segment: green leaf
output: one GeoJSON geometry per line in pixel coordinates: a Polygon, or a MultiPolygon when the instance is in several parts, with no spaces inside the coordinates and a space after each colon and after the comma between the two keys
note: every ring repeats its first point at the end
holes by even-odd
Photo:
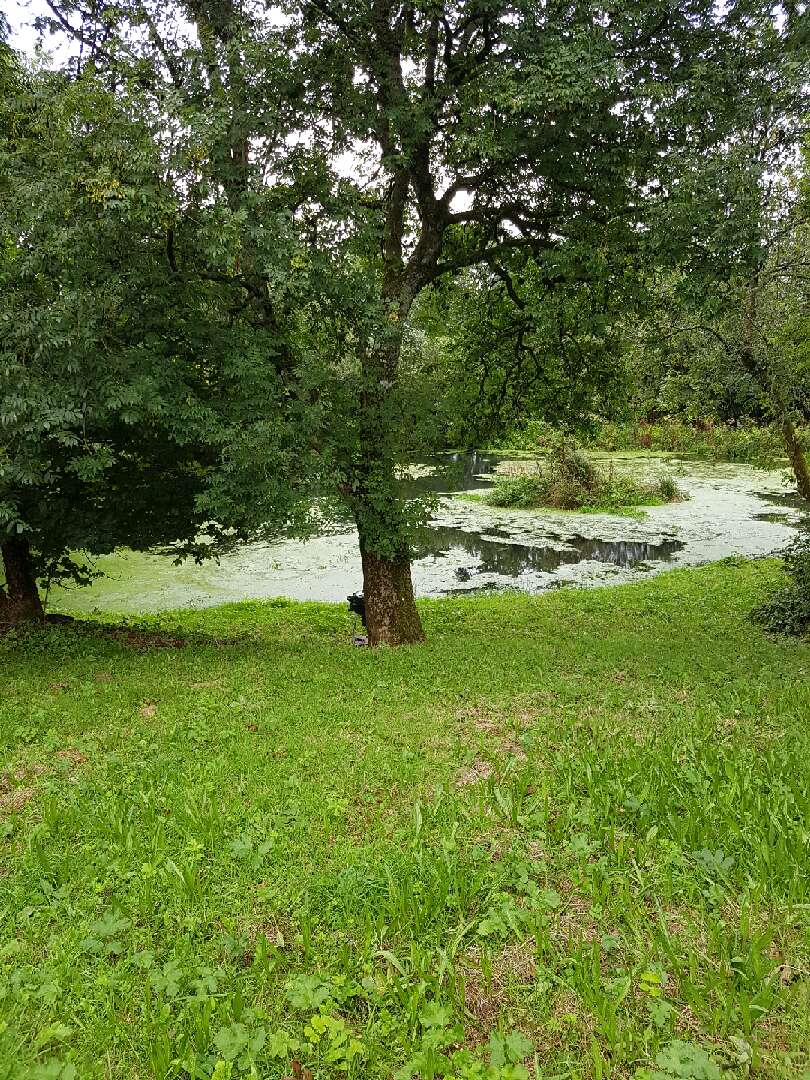
{"type": "Polygon", "coordinates": [[[663,1071],[665,1076],[678,1078],[678,1080],[721,1080],[721,1073],[718,1066],[705,1050],[693,1043],[679,1040],[674,1040],[656,1056],[656,1063],[663,1071]]]}

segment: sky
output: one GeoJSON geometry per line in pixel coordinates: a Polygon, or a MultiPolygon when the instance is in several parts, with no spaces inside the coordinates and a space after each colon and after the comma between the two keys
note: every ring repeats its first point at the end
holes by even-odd
{"type": "Polygon", "coordinates": [[[13,48],[29,54],[33,52],[39,36],[30,24],[37,15],[45,14],[48,10],[44,0],[2,0],[3,12],[8,20],[11,30],[11,44],[13,48]]]}

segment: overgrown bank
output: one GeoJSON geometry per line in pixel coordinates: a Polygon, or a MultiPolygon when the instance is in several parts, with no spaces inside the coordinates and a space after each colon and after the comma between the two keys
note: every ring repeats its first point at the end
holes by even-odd
{"type": "Polygon", "coordinates": [[[611,466],[604,469],[573,444],[557,443],[551,449],[546,460],[536,462],[533,467],[498,475],[492,488],[481,499],[489,505],[509,508],[538,509],[548,508],[587,512],[639,513],[638,508],[684,500],[686,496],[671,476],[660,476],[653,479],[642,479],[624,472],[618,472],[611,466]]]}
{"type": "Polygon", "coordinates": [[[167,633],[153,650],[67,628],[0,642],[0,737],[5,765],[0,783],[0,1077],[287,1077],[296,1058],[317,1078],[463,1077],[632,1077],[645,1067],[664,1077],[797,1078],[809,1068],[810,879],[806,831],[810,810],[810,645],[768,640],[746,616],[779,575],[772,561],[676,571],[632,587],[423,603],[429,642],[409,650],[352,650],[346,612],[331,606],[246,603],[162,620],[196,635],[184,648],[167,633]]]}
{"type": "MultiPolygon", "coordinates": [[[[776,467],[786,462],[785,444],[780,430],[774,426],[742,425],[735,427],[718,423],[705,423],[695,427],[675,420],[657,423],[604,423],[582,439],[587,448],[608,451],[648,450],[679,454],[710,460],[748,463],[764,467],[776,467]]],[[[504,449],[528,452],[549,450],[560,437],[551,426],[541,421],[529,421],[522,429],[514,432],[501,443],[504,449]]],[[[806,453],[810,452],[810,426],[797,428],[799,444],[806,453]]]]}

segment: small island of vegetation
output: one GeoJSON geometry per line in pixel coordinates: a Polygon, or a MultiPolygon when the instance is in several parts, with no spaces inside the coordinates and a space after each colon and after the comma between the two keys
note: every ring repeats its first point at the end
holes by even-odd
{"type": "Polygon", "coordinates": [[[670,476],[661,476],[650,482],[641,481],[633,475],[616,473],[611,465],[609,469],[600,468],[580,449],[568,442],[560,442],[545,461],[539,461],[531,471],[499,476],[491,492],[483,496],[483,501],[492,506],[525,509],[549,508],[585,512],[631,513],[644,506],[660,505],[685,499],[686,495],[670,476]]]}

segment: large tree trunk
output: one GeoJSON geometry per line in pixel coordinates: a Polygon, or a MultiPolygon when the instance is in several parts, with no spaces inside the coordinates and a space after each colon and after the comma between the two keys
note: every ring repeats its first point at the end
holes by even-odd
{"type": "Polygon", "coordinates": [[[406,550],[396,558],[387,558],[366,548],[361,538],[360,546],[363,570],[365,609],[365,618],[370,646],[376,646],[381,644],[394,646],[422,642],[425,637],[419,614],[415,606],[412,583],[410,558],[406,550]]]}
{"type": "Polygon", "coordinates": [[[0,586],[0,623],[13,623],[35,620],[44,621],[44,612],[35,579],[28,540],[20,538],[6,540],[0,547],[4,566],[6,583],[4,589],[0,586]]]}
{"type": "Polygon", "coordinates": [[[796,481],[799,493],[805,500],[810,501],[810,472],[804,452],[801,446],[793,423],[787,415],[783,415],[781,426],[783,438],[796,481]]]}
{"type": "MultiPolygon", "coordinates": [[[[391,401],[399,379],[403,327],[418,291],[430,280],[429,272],[439,255],[441,232],[435,219],[425,225],[408,269],[402,259],[408,194],[413,179],[408,167],[394,167],[386,207],[382,240],[383,270],[380,295],[386,318],[361,358],[365,385],[360,395],[360,460],[350,467],[349,498],[358,528],[364,580],[365,618],[370,646],[420,643],[425,637],[413,593],[408,527],[396,486],[394,463],[402,449],[401,419],[391,401]]],[[[392,83],[379,86],[380,116],[384,116],[389,93],[401,86],[402,72],[398,53],[386,56],[392,83]]],[[[424,173],[420,199],[435,217],[438,208],[431,185],[427,144],[422,147],[424,173]]],[[[382,154],[381,164],[389,167],[397,156],[386,125],[376,131],[382,154]]]]}
{"type": "Polygon", "coordinates": [[[388,389],[397,377],[400,339],[392,335],[385,348],[366,357],[364,371],[368,380],[368,388],[362,396],[360,461],[354,466],[349,495],[358,529],[364,583],[365,617],[370,645],[405,645],[423,641],[425,636],[414,600],[407,524],[404,518],[402,501],[398,494],[394,468],[395,452],[389,444],[390,424],[388,389]]]}

